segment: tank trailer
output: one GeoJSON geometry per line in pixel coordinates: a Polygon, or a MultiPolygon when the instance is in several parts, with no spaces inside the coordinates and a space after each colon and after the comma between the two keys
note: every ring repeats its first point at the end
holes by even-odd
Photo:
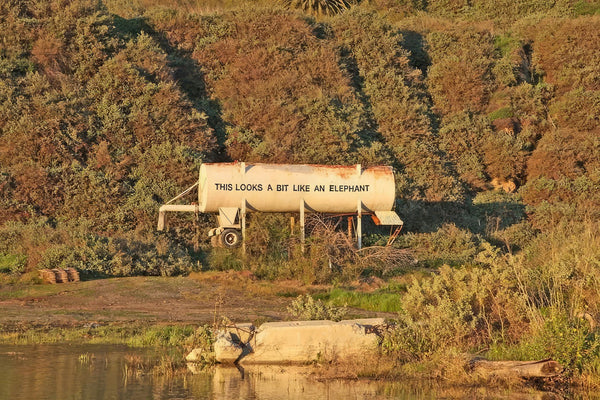
{"type": "Polygon", "coordinates": [[[165,228],[167,212],[215,213],[219,225],[208,232],[212,244],[232,248],[239,246],[245,238],[247,212],[278,212],[299,213],[300,235],[303,244],[305,236],[305,212],[356,216],[356,237],[358,249],[362,247],[362,215],[371,215],[376,224],[395,226],[397,230],[391,235],[389,245],[404,223],[392,209],[395,201],[395,185],[392,166],[378,166],[363,168],[359,165],[344,166],[271,164],[235,162],[231,163],[205,163],[201,165],[198,182],[160,208],[157,228],[160,232],[165,228]],[[190,204],[170,204],[192,191],[197,186],[198,202],[190,204]]]}

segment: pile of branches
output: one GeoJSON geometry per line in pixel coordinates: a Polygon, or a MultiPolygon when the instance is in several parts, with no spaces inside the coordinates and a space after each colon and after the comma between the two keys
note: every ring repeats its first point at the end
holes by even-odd
{"type": "Polygon", "coordinates": [[[343,218],[334,218],[319,214],[308,214],[305,227],[312,245],[318,245],[328,258],[331,265],[340,266],[350,263],[357,265],[363,268],[375,269],[383,275],[415,263],[415,259],[410,250],[398,248],[391,246],[373,246],[357,249],[355,239],[339,228],[343,218]]]}

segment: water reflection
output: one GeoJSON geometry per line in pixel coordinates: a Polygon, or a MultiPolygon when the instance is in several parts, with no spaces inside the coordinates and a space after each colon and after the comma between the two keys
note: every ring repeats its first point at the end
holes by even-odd
{"type": "Polygon", "coordinates": [[[45,345],[43,346],[0,346],[0,399],[38,399],[42,400],[65,399],[118,399],[153,398],[153,390],[151,385],[123,385],[124,356],[131,350],[118,346],[91,346],[45,345]],[[88,360],[79,359],[83,354],[88,354],[88,360]]]}
{"type": "Polygon", "coordinates": [[[242,398],[247,399],[279,399],[283,398],[292,400],[299,399],[369,399],[388,398],[383,392],[384,386],[381,382],[365,381],[318,381],[307,373],[307,369],[302,367],[258,366],[254,367],[246,367],[243,375],[235,368],[220,367],[215,370],[212,381],[213,387],[214,399],[221,400],[242,398]]]}
{"type": "Polygon", "coordinates": [[[319,381],[309,368],[282,366],[259,366],[247,367],[242,371],[232,367],[222,367],[196,374],[182,374],[169,378],[147,374],[129,374],[127,361],[134,357],[161,357],[150,350],[133,350],[124,346],[102,345],[71,346],[67,345],[44,345],[40,346],[0,346],[0,399],[28,400],[33,399],[50,400],[59,399],[86,400],[103,399],[152,399],[156,400],[187,399],[212,399],[216,400],[245,399],[267,400],[278,399],[415,399],[421,400],[442,398],[451,399],[557,399],[561,397],[540,393],[517,393],[497,389],[489,390],[482,388],[465,390],[442,387],[430,382],[389,382],[338,380],[319,381]]]}
{"type": "Polygon", "coordinates": [[[243,373],[232,367],[217,367],[212,376],[213,399],[219,400],[234,399],[255,399],[259,400],[278,399],[381,399],[423,400],[432,399],[500,399],[523,400],[559,400],[563,397],[552,393],[535,392],[517,393],[508,389],[494,388],[460,388],[444,386],[431,381],[407,382],[400,382],[361,380],[319,380],[315,374],[305,367],[283,366],[245,366],[243,373]]]}

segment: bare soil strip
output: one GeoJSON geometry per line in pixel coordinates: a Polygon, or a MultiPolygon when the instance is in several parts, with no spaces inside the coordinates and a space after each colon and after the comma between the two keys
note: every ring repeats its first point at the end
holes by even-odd
{"type": "MultiPolygon", "coordinates": [[[[104,279],[60,284],[28,285],[20,286],[0,285],[0,325],[34,325],[71,326],[95,322],[125,322],[132,321],[143,322],[184,324],[209,324],[225,316],[233,322],[258,322],[286,320],[289,316],[287,308],[295,297],[308,291],[323,290],[327,288],[306,287],[295,281],[272,282],[258,281],[248,273],[240,272],[195,273],[187,277],[133,277],[104,279]]],[[[394,314],[379,313],[351,308],[349,314],[357,317],[394,316],[394,314]]]]}

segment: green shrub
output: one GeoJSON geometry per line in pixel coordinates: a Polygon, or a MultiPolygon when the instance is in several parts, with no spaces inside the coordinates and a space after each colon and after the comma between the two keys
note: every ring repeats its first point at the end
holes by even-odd
{"type": "Polygon", "coordinates": [[[401,296],[396,290],[392,290],[388,288],[380,289],[373,292],[361,292],[354,290],[346,290],[339,288],[334,288],[325,294],[321,295],[315,295],[315,298],[320,299],[327,300],[330,304],[340,306],[348,306],[372,311],[389,312],[396,312],[400,310],[401,305],[400,300],[401,296]]]}
{"type": "Polygon", "coordinates": [[[193,349],[200,349],[201,351],[199,364],[203,365],[211,365],[215,363],[214,354],[214,347],[213,349],[214,340],[213,329],[206,325],[204,325],[199,327],[190,335],[186,337],[183,341],[186,351],[190,351],[193,349]]]}
{"type": "Polygon", "coordinates": [[[205,334],[196,330],[191,326],[181,326],[171,325],[169,326],[154,326],[144,331],[142,336],[137,338],[134,343],[137,346],[179,346],[191,340],[195,340],[199,336],[204,338],[205,334]]]}
{"type": "Polygon", "coordinates": [[[510,346],[503,344],[493,344],[487,354],[490,359],[507,360],[507,359],[524,360],[552,359],[558,362],[567,369],[567,374],[580,373],[586,370],[593,371],[592,366],[597,364],[600,357],[600,341],[596,331],[591,329],[589,323],[585,319],[570,317],[560,312],[550,311],[550,315],[539,328],[530,333],[517,344],[510,346]]]}
{"type": "Polygon", "coordinates": [[[397,170],[396,185],[398,196],[415,199],[426,199],[432,201],[460,199],[464,193],[453,173],[445,169],[432,128],[432,118],[431,105],[424,87],[421,71],[410,67],[410,53],[398,44],[402,43],[400,32],[391,25],[379,14],[356,7],[351,10],[333,19],[331,23],[336,40],[344,56],[343,63],[352,77],[353,83],[367,107],[366,114],[369,124],[363,132],[371,141],[380,140],[393,156],[392,161],[397,170]]]}
{"type": "Polygon", "coordinates": [[[510,118],[514,116],[514,113],[511,107],[503,107],[489,114],[488,117],[490,121],[493,121],[497,119],[510,118]]]}
{"type": "Polygon", "coordinates": [[[444,119],[438,133],[439,139],[440,147],[453,161],[457,172],[463,181],[475,188],[482,188],[487,180],[482,149],[482,145],[492,136],[489,121],[484,117],[467,112],[454,114],[444,119]]]}
{"type": "Polygon", "coordinates": [[[407,292],[401,298],[402,307],[397,325],[390,331],[384,340],[384,349],[406,361],[419,360],[453,349],[460,351],[475,351],[480,348],[484,348],[494,341],[499,339],[508,343],[513,343],[521,339],[527,328],[527,300],[519,290],[518,282],[500,259],[496,258],[492,267],[465,267],[455,269],[445,266],[439,269],[439,274],[415,282],[407,287],[407,292]]]}
{"type": "Polygon", "coordinates": [[[39,268],[46,268],[50,269],[57,268],[65,269],[68,268],[74,268],[82,272],[84,275],[92,271],[97,272],[105,272],[110,273],[106,268],[109,263],[109,258],[102,258],[102,255],[95,252],[90,248],[73,245],[62,244],[53,246],[44,252],[43,256],[38,265],[39,268]]]}
{"type": "MultiPolygon", "coordinates": [[[[526,208],[519,195],[514,193],[507,193],[501,190],[497,190],[478,193],[473,199],[470,212],[472,216],[477,218],[477,224],[484,228],[482,231],[487,238],[493,236],[495,232],[508,228],[527,219],[526,208]]],[[[471,231],[476,230],[472,226],[471,231]]]]}
{"type": "Polygon", "coordinates": [[[343,319],[347,312],[346,307],[336,307],[328,303],[324,303],[320,300],[315,300],[309,295],[301,295],[296,298],[287,309],[290,314],[295,318],[302,320],[326,320],[339,321],[343,319]]]}
{"type": "Polygon", "coordinates": [[[543,327],[531,344],[535,347],[538,345],[545,354],[545,358],[551,358],[557,361],[562,365],[569,369],[581,372],[589,362],[600,357],[600,340],[597,336],[590,328],[588,321],[578,318],[572,318],[558,312],[558,315],[553,315],[545,321],[543,327]]]}
{"type": "Polygon", "coordinates": [[[579,0],[573,5],[575,15],[589,15],[600,14],[600,3],[596,1],[579,0]]]}
{"type": "Polygon", "coordinates": [[[509,226],[493,233],[492,237],[495,239],[500,241],[507,246],[510,253],[513,249],[517,251],[521,250],[531,243],[535,238],[537,233],[529,221],[524,221],[509,226]]]}
{"type": "MultiPolygon", "coordinates": [[[[229,250],[230,249],[213,248],[210,252],[208,258],[208,269],[222,271],[234,270],[238,271],[244,269],[244,264],[243,260],[238,252],[229,250]]],[[[264,274],[257,275],[262,278],[269,277],[264,274]]]]}
{"type": "Polygon", "coordinates": [[[600,187],[600,176],[597,171],[571,179],[564,177],[558,179],[550,179],[542,176],[529,182],[520,190],[524,203],[528,205],[528,211],[530,215],[530,220],[534,227],[549,232],[563,223],[580,223],[597,219],[600,211],[595,207],[599,200],[598,195],[600,187]]]}
{"type": "Polygon", "coordinates": [[[0,253],[0,273],[19,273],[23,272],[27,261],[27,257],[23,255],[19,254],[6,254],[0,253]]]}
{"type": "Polygon", "coordinates": [[[402,362],[418,361],[428,357],[441,348],[448,349],[447,347],[439,347],[442,343],[433,342],[435,339],[429,330],[430,327],[419,326],[413,321],[400,315],[399,319],[391,330],[386,333],[382,341],[382,348],[384,352],[397,358],[402,362]]]}
{"type": "Polygon", "coordinates": [[[445,224],[435,232],[431,233],[408,233],[399,238],[400,245],[411,249],[419,262],[425,265],[433,267],[438,267],[444,264],[459,265],[470,262],[478,252],[479,238],[472,233],[466,230],[460,229],[454,224],[445,224]]]}

